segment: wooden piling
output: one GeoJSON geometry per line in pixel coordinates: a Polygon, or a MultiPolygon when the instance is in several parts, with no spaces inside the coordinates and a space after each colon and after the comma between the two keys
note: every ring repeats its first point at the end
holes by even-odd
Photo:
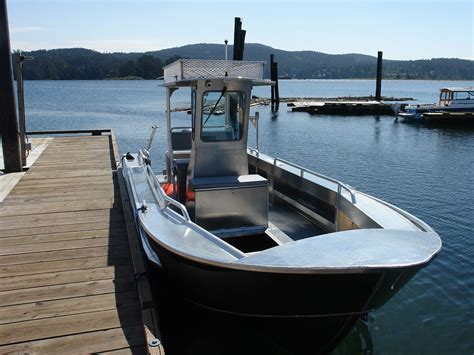
{"type": "Polygon", "coordinates": [[[6,0],[0,0],[0,77],[2,78],[0,81],[0,118],[0,126],[2,134],[2,141],[4,162],[5,172],[22,172],[22,167],[20,149],[20,141],[18,131],[18,123],[16,103],[14,90],[11,51],[8,24],[8,20],[6,0]]]}
{"type": "Polygon", "coordinates": [[[278,76],[278,63],[276,62],[273,63],[274,67],[273,71],[274,73],[274,77],[275,85],[274,83],[275,97],[276,105],[278,108],[280,101],[279,93],[278,76]]]}
{"type": "Polygon", "coordinates": [[[275,84],[271,86],[271,103],[272,107],[276,106],[277,107],[279,106],[280,100],[279,96],[278,77],[278,67],[277,62],[274,61],[274,56],[272,53],[270,56],[270,79],[275,82],[275,84]]]}
{"type": "Polygon", "coordinates": [[[26,130],[25,107],[24,102],[24,94],[22,72],[22,64],[25,59],[25,57],[19,54],[15,58],[16,77],[17,85],[18,110],[19,118],[20,147],[21,153],[21,158],[22,166],[26,166],[26,149],[25,144],[26,138],[25,134],[26,130]]]}
{"type": "MultiPolygon", "coordinates": [[[[274,61],[274,54],[271,54],[270,57],[270,80],[272,80],[273,82],[274,75],[273,71],[274,67],[273,65],[274,61]]],[[[274,85],[270,86],[271,92],[271,106],[273,107],[275,104],[275,96],[274,85]]]]}
{"type": "Polygon", "coordinates": [[[234,22],[234,37],[233,56],[233,60],[240,60],[239,55],[240,57],[241,36],[240,38],[241,34],[242,23],[240,17],[235,17],[234,22]]]}
{"type": "Polygon", "coordinates": [[[382,51],[378,51],[377,64],[376,84],[376,88],[375,99],[378,101],[382,100],[381,99],[381,94],[382,74],[382,61],[383,53],[382,51]]]}
{"type": "Polygon", "coordinates": [[[246,30],[241,30],[240,33],[240,38],[239,53],[238,60],[243,60],[244,52],[245,42],[246,30]]]}

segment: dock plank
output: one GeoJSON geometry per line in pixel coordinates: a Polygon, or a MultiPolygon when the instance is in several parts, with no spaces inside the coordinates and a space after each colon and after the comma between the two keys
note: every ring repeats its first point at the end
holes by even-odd
{"type": "Polygon", "coordinates": [[[130,306],[138,306],[138,297],[135,291],[127,291],[120,293],[112,293],[79,297],[59,300],[50,300],[42,302],[38,302],[2,307],[1,312],[0,324],[5,324],[47,318],[91,312],[109,310],[130,306]]]}
{"type": "Polygon", "coordinates": [[[116,278],[112,279],[75,283],[58,285],[17,290],[13,290],[0,292],[0,307],[35,302],[44,302],[50,300],[55,300],[111,293],[126,291],[135,289],[135,278],[116,278]]]}
{"type": "Polygon", "coordinates": [[[92,247],[74,249],[60,250],[32,253],[28,253],[13,255],[8,255],[0,256],[0,266],[9,265],[33,263],[46,261],[67,260],[78,258],[101,256],[105,255],[112,257],[120,255],[129,255],[129,251],[122,245],[116,246],[92,247]]]}
{"type": "Polygon", "coordinates": [[[141,299],[136,286],[135,271],[124,214],[121,194],[116,167],[118,156],[112,135],[48,138],[48,143],[30,168],[8,194],[0,205],[0,353],[140,353],[151,352],[147,342],[147,327],[144,323],[141,299]]]}
{"type": "MultiPolygon", "coordinates": [[[[14,276],[3,278],[2,282],[0,285],[0,291],[18,290],[22,289],[48,286],[81,282],[104,280],[105,279],[113,279],[117,273],[123,277],[130,277],[134,274],[131,265],[119,266],[110,266],[81,270],[63,271],[29,275],[14,276]]],[[[67,262],[65,262],[65,267],[67,267],[67,262]]]]}
{"type": "MultiPolygon", "coordinates": [[[[64,270],[65,265],[65,261],[61,260],[49,261],[33,263],[17,264],[2,266],[0,266],[0,277],[6,277],[12,275],[20,276],[21,275],[29,275],[53,272],[64,270]]],[[[67,259],[67,266],[68,270],[84,270],[92,268],[103,267],[107,266],[111,262],[117,265],[125,264],[130,262],[130,255],[121,255],[113,257],[106,255],[105,256],[101,256],[73,259],[67,259]]]]}
{"type": "Polygon", "coordinates": [[[67,316],[49,318],[5,324],[0,325],[0,338],[3,344],[8,344],[48,338],[59,336],[75,334],[90,331],[105,330],[118,327],[137,325],[141,323],[138,307],[124,308],[119,315],[116,309],[78,314],[67,316]]]}
{"type": "Polygon", "coordinates": [[[127,347],[143,346],[144,342],[142,334],[143,330],[141,326],[127,326],[129,327],[115,328],[98,332],[91,332],[58,337],[41,340],[37,340],[10,345],[4,346],[0,346],[0,353],[5,354],[32,353],[42,353],[46,354],[57,353],[84,354],[89,353],[102,353],[108,351],[113,351],[119,349],[123,349],[127,347]]]}
{"type": "Polygon", "coordinates": [[[74,240],[96,238],[109,238],[126,237],[126,233],[121,229],[113,229],[104,229],[84,231],[66,232],[61,233],[45,234],[38,234],[22,236],[10,237],[2,237],[1,242],[2,246],[7,246],[23,244],[39,243],[43,243],[59,241],[66,242],[64,241],[74,240]]]}

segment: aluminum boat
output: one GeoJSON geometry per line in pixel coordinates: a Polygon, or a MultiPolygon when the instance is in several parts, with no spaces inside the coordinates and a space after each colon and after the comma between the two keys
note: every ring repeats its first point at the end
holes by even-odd
{"type": "Polygon", "coordinates": [[[202,307],[239,316],[289,319],[293,325],[299,319],[314,318],[324,335],[320,351],[326,351],[334,346],[353,326],[360,317],[382,306],[419,270],[429,264],[442,247],[440,237],[430,226],[414,216],[388,203],[357,190],[341,182],[309,170],[287,161],[264,154],[258,150],[258,114],[250,115],[251,87],[273,83],[263,79],[264,62],[179,60],[164,68],[164,86],[166,97],[167,168],[162,175],[155,175],[147,148],[123,157],[123,172],[143,247],[151,265],[162,270],[174,289],[186,299],[202,307]],[[189,127],[173,127],[171,100],[173,92],[184,87],[191,89],[191,123],[189,127]],[[253,131],[257,133],[256,148],[247,147],[248,136],[253,131]]]}

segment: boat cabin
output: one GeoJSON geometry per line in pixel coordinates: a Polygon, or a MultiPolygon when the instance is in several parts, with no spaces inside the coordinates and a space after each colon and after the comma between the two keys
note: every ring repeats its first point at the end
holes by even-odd
{"type": "Polygon", "coordinates": [[[474,88],[441,88],[440,91],[440,96],[438,106],[450,106],[454,104],[459,105],[465,105],[467,104],[472,105],[474,102],[474,88]]]}
{"type": "Polygon", "coordinates": [[[166,155],[168,184],[172,185],[171,192],[178,201],[186,206],[195,223],[217,235],[224,236],[233,236],[263,233],[268,227],[268,207],[269,195],[267,179],[257,174],[249,174],[247,147],[250,112],[251,88],[256,85],[269,85],[273,82],[263,80],[263,62],[256,62],[193,60],[178,60],[164,68],[164,85],[166,89],[168,146],[166,155]],[[191,91],[191,127],[173,127],[170,99],[174,91],[183,87],[189,87],[191,91]]]}

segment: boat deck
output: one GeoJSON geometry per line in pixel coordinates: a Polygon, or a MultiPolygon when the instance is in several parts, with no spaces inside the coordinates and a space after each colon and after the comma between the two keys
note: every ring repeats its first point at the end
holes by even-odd
{"type": "Polygon", "coordinates": [[[94,353],[98,352],[141,353],[161,353],[161,346],[149,347],[150,339],[159,338],[155,314],[143,283],[139,277],[143,261],[131,237],[134,231],[128,222],[130,211],[121,207],[124,197],[122,181],[117,171],[117,151],[112,134],[52,138],[34,163],[0,205],[0,353],[53,353],[94,353]]]}

